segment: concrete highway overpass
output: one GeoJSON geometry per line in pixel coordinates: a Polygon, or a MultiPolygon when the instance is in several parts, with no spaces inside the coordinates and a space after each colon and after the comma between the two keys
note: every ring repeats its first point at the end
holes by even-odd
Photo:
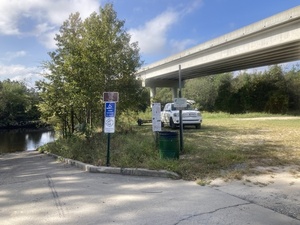
{"type": "Polygon", "coordinates": [[[137,71],[136,76],[142,80],[143,86],[151,88],[151,96],[155,95],[155,87],[173,87],[173,97],[177,96],[177,92],[179,75],[179,65],[181,65],[181,75],[183,81],[189,79],[204,76],[223,73],[281,63],[294,61],[300,59],[300,6],[288,10],[265,19],[222,36],[211,40],[179,53],[144,67],[137,71]]]}

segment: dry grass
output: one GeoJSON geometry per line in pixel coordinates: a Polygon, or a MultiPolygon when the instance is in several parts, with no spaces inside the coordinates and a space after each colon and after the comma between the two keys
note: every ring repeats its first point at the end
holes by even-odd
{"type": "Polygon", "coordinates": [[[218,176],[222,176],[229,179],[232,178],[238,179],[244,174],[252,173],[252,168],[259,166],[300,165],[300,117],[288,118],[284,117],[260,118],[255,119],[251,118],[241,118],[235,116],[227,118],[206,118],[200,131],[190,129],[184,131],[185,143],[184,153],[182,156],[182,162],[188,164],[186,172],[184,176],[189,179],[193,179],[197,177],[209,176],[213,178],[218,176]]]}
{"type": "MultiPolygon", "coordinates": [[[[112,135],[111,146],[111,166],[148,168],[151,169],[161,169],[170,170],[179,173],[184,179],[191,180],[198,180],[199,183],[204,184],[217,177],[222,177],[225,179],[242,179],[243,174],[258,173],[254,168],[259,167],[279,166],[288,165],[300,165],[300,117],[287,118],[285,117],[264,117],[260,114],[256,115],[250,114],[233,116],[226,114],[211,114],[203,113],[204,122],[201,129],[194,129],[194,127],[184,129],[184,148],[179,160],[168,160],[160,159],[155,136],[152,131],[151,123],[141,126],[134,124],[130,124],[130,132],[117,132],[112,135]]],[[[87,143],[83,140],[78,138],[74,138],[69,141],[58,141],[43,148],[48,151],[79,160],[100,165],[105,165],[106,157],[106,135],[98,134],[87,143]]]]}

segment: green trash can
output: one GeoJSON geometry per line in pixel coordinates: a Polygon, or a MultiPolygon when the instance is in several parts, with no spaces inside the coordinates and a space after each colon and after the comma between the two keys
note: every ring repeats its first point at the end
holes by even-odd
{"type": "Polygon", "coordinates": [[[160,158],[163,159],[179,159],[179,152],[178,133],[176,132],[166,131],[163,131],[159,132],[159,150],[160,158]]]}

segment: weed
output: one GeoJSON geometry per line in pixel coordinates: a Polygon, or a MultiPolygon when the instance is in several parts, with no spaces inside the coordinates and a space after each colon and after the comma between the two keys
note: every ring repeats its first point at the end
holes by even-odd
{"type": "Polygon", "coordinates": [[[196,182],[198,185],[203,186],[209,185],[211,182],[211,181],[201,179],[197,179],[196,182]]]}
{"type": "MultiPolygon", "coordinates": [[[[270,115],[262,114],[233,115],[222,113],[209,113],[203,112],[203,120],[202,129],[184,129],[183,136],[184,147],[179,160],[172,160],[160,159],[156,139],[152,129],[151,125],[147,125],[138,126],[135,120],[136,114],[131,114],[123,115],[119,118],[116,133],[111,135],[111,166],[170,170],[179,174],[185,179],[190,180],[207,180],[222,176],[228,179],[242,179],[243,175],[255,172],[254,168],[258,166],[262,167],[284,165],[296,165],[300,166],[300,147],[299,131],[300,121],[299,117],[293,117],[287,120],[283,117],[279,117],[267,119],[262,118],[270,115]],[[248,119],[255,117],[260,117],[260,119],[248,119]]],[[[69,158],[78,160],[96,165],[102,165],[106,161],[107,139],[107,135],[102,133],[96,133],[88,139],[83,136],[73,136],[67,139],[59,139],[55,142],[42,147],[39,151],[48,151],[69,158]]],[[[146,112],[143,116],[148,118],[150,112],[146,112]]],[[[163,128],[165,131],[169,128],[163,128]]]]}

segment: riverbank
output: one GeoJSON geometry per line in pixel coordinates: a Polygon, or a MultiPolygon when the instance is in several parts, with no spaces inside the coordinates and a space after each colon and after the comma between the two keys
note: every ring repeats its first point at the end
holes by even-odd
{"type": "Polygon", "coordinates": [[[0,130],[20,129],[49,129],[47,130],[54,129],[51,126],[51,125],[41,121],[19,121],[21,122],[16,122],[8,124],[6,124],[0,123],[0,130]]]}

